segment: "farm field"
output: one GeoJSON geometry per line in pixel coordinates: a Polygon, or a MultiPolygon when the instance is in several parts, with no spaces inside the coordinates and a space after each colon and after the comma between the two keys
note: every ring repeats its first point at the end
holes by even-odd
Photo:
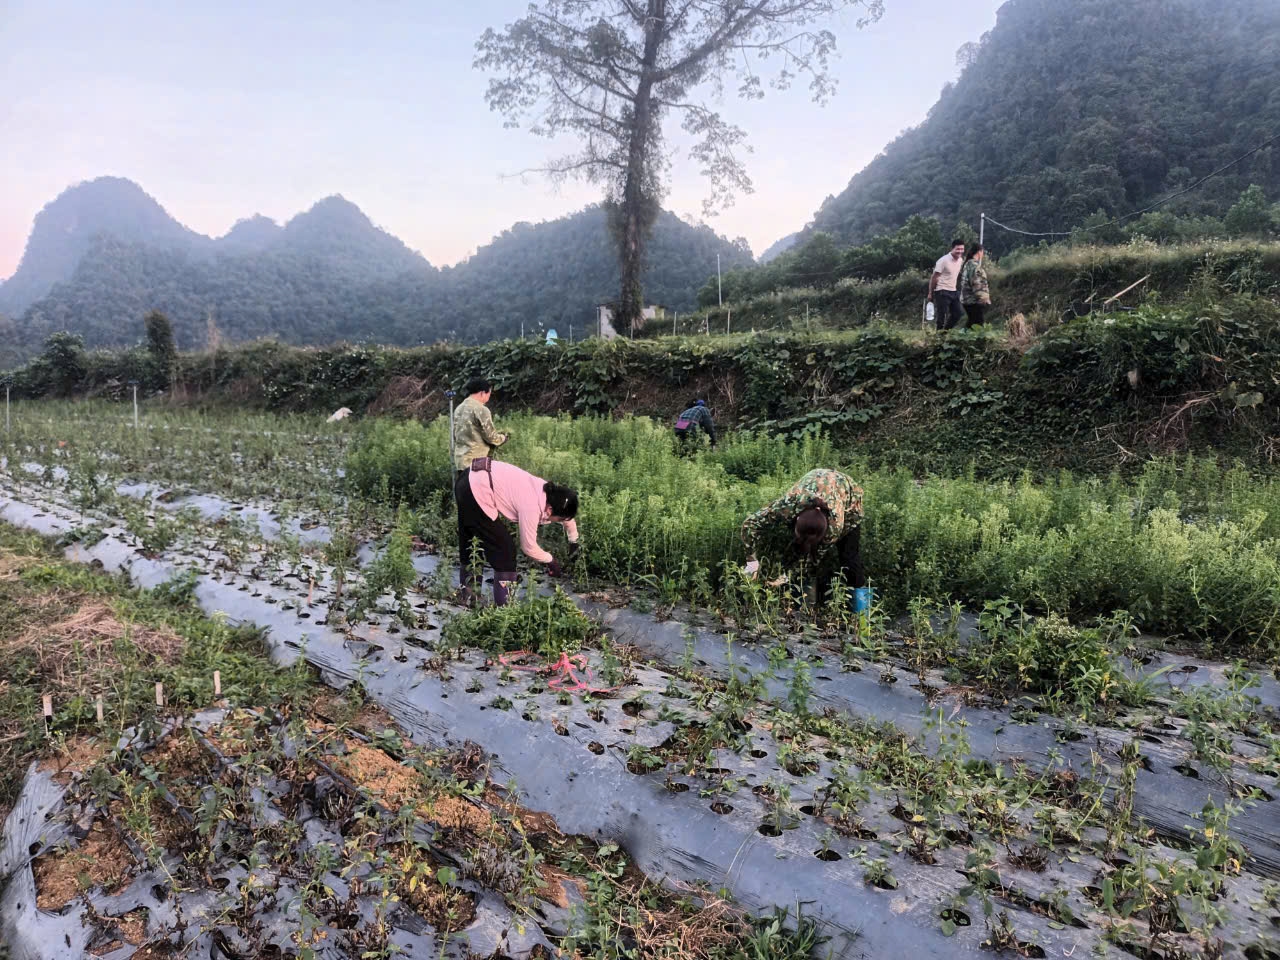
{"type": "Polygon", "coordinates": [[[1276,655],[1280,642],[1280,489],[1275,480],[1197,460],[1152,462],[1137,478],[985,481],[876,469],[812,437],[795,443],[732,433],[718,450],[678,457],[665,428],[644,419],[501,418],[514,437],[501,457],[582,491],[582,551],[565,582],[529,582],[513,606],[467,613],[452,603],[456,561],[445,422],[326,424],[319,418],[143,410],[136,429],[125,405],[40,403],[15,406],[0,477],[0,626],[4,844],[0,852],[0,938],[15,956],[510,956],[515,960],[557,949],[592,957],[880,957],[908,949],[922,956],[1270,957],[1280,955],[1280,727],[1276,655]],[[815,465],[846,470],[866,488],[865,552],[878,603],[868,618],[808,603],[806,568],[777,588],[741,577],[740,521],[815,465]]]}

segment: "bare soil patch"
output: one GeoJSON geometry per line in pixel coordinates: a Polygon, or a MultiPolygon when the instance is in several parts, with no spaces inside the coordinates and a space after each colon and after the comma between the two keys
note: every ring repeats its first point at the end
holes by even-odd
{"type": "Polygon", "coordinates": [[[81,894],[100,886],[109,894],[117,893],[124,888],[133,859],[116,828],[96,818],[87,836],[74,847],[64,848],[37,858],[32,864],[37,893],[37,905],[41,910],[59,911],[81,894]]]}

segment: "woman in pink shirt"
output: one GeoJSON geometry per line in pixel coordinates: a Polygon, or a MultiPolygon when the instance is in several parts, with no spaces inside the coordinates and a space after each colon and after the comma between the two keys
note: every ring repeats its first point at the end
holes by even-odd
{"type": "Polygon", "coordinates": [[[541,479],[511,464],[486,458],[477,458],[472,462],[470,471],[458,474],[454,491],[458,509],[460,544],[461,579],[464,603],[471,606],[479,595],[480,581],[475,568],[474,549],[478,539],[487,566],[494,570],[494,601],[499,607],[507,602],[511,586],[516,582],[516,544],[503,519],[518,523],[521,551],[533,561],[547,565],[550,576],[559,577],[562,571],[554,557],[539,545],[537,535],[539,524],[562,523],[570,543],[569,558],[576,556],[578,537],[575,519],[578,507],[577,491],[541,479]]]}

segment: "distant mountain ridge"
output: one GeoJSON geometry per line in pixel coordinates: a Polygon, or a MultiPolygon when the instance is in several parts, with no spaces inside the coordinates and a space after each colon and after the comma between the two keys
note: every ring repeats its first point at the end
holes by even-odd
{"type": "Polygon", "coordinates": [[[124,240],[149,242],[160,246],[187,249],[209,242],[208,238],[186,228],[171,217],[156,200],[130,180],[114,177],[103,177],[68,188],[37,214],[23,256],[15,273],[0,286],[0,312],[15,316],[49,292],[56,283],[68,280],[95,237],[101,233],[109,233],[124,240]]]}
{"type": "MultiPolygon", "coordinates": [[[[339,196],[327,197],[282,225],[259,215],[240,220],[223,236],[210,239],[181,225],[135,183],[117,178],[101,178],[69,188],[40,212],[17,273],[0,287],[0,312],[12,320],[0,326],[0,365],[31,354],[49,333],[64,329],[82,335],[89,346],[126,346],[140,339],[142,315],[157,308],[171,317],[180,347],[203,346],[211,314],[221,337],[234,341],[270,336],[298,344],[327,343],[342,339],[412,344],[450,338],[475,342],[553,326],[584,330],[594,317],[596,304],[616,297],[618,275],[603,208],[594,206],[552,222],[516,224],[458,266],[438,269],[394,236],[374,225],[359,207],[339,196]]],[[[655,226],[646,281],[646,298],[679,309],[692,309],[697,288],[720,255],[726,268],[753,262],[745,242],[731,243],[705,226],[693,226],[664,211],[655,226]]]]}
{"type": "Polygon", "coordinates": [[[264,251],[278,246],[289,248],[293,254],[323,259],[334,270],[363,278],[365,274],[383,278],[418,269],[430,269],[430,263],[390,234],[376,227],[356,205],[339,196],[326,197],[282,226],[260,214],[238,221],[224,236],[214,239],[184,227],[134,181],[116,177],[101,177],[68,188],[38,213],[18,270],[0,286],[0,312],[17,315],[51,292],[56,284],[70,281],[79,265],[99,237],[197,257],[264,251]]]}

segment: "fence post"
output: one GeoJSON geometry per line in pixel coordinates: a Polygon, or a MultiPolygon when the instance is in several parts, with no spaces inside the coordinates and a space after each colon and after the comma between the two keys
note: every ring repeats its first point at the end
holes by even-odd
{"type": "Polygon", "coordinates": [[[455,391],[451,390],[446,390],[445,395],[449,400],[449,429],[450,439],[449,456],[452,464],[452,460],[454,447],[454,405],[455,391]]]}

